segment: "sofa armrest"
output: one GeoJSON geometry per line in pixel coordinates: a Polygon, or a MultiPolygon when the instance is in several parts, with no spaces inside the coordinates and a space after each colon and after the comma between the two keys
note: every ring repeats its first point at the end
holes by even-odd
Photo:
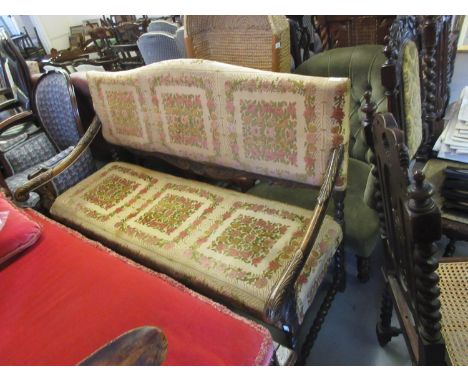
{"type": "Polygon", "coordinates": [[[71,152],[63,160],[53,167],[45,171],[41,171],[33,178],[18,188],[15,192],[14,196],[16,201],[23,202],[27,200],[30,192],[48,183],[72,165],[85,151],[90,145],[100,129],[101,123],[97,117],[95,117],[90,126],[86,132],[71,152]]]}
{"type": "Polygon", "coordinates": [[[344,145],[339,145],[330,153],[328,170],[325,175],[313,213],[305,234],[302,240],[300,247],[293,256],[287,268],[271,292],[265,307],[263,314],[267,322],[276,322],[280,313],[280,309],[285,299],[289,293],[293,293],[295,284],[319,233],[322,224],[325,216],[329,201],[333,193],[335,184],[343,158],[343,154],[345,149],[344,145]]]}
{"type": "Polygon", "coordinates": [[[0,132],[6,131],[8,129],[12,127],[25,122],[29,120],[34,118],[33,113],[30,111],[23,111],[25,112],[18,113],[11,116],[7,118],[0,122],[0,132]]]}

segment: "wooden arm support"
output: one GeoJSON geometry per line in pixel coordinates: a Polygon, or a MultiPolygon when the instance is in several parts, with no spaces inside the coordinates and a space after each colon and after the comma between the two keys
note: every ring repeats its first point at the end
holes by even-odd
{"type": "Polygon", "coordinates": [[[96,115],[90,126],[84,135],[68,156],[63,159],[60,163],[44,172],[41,173],[18,188],[14,195],[16,201],[23,202],[28,200],[29,194],[32,191],[44,185],[60,174],[72,165],[90,145],[100,129],[101,123],[96,115]]]}
{"type": "Polygon", "coordinates": [[[84,360],[79,363],[79,366],[160,366],[166,357],[167,349],[167,340],[163,332],[157,327],[145,326],[128,331],[105,345],[84,360]]]}
{"type": "Polygon", "coordinates": [[[33,118],[33,113],[30,111],[23,111],[25,112],[18,113],[0,122],[0,132],[4,131],[12,127],[25,122],[28,120],[33,118]]]}
{"type": "Polygon", "coordinates": [[[324,178],[312,217],[302,240],[300,247],[292,257],[290,262],[287,268],[273,289],[270,295],[263,314],[265,320],[270,323],[278,322],[280,309],[289,291],[294,288],[295,283],[301,272],[318,235],[320,229],[325,216],[329,201],[332,195],[335,183],[342,161],[344,149],[344,145],[340,145],[331,152],[329,160],[329,166],[324,178]]]}

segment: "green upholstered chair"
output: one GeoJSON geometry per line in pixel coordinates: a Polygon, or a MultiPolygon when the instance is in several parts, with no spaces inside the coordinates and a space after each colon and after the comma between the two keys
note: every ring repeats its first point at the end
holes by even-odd
{"type": "MultiPolygon", "coordinates": [[[[374,210],[369,207],[365,196],[371,168],[369,161],[370,152],[366,143],[362,123],[364,115],[361,109],[364,103],[364,95],[366,91],[371,90],[371,99],[377,106],[377,112],[383,112],[387,110],[387,105],[383,87],[381,83],[381,68],[385,61],[382,45],[363,45],[359,46],[334,49],[315,55],[297,68],[295,74],[326,77],[347,77],[351,79],[351,95],[350,126],[351,134],[349,148],[350,153],[348,187],[344,206],[345,228],[345,244],[347,251],[356,254],[358,262],[358,279],[364,283],[369,277],[369,258],[379,239],[379,224],[377,215],[374,210]]],[[[295,192],[279,186],[268,185],[261,182],[250,189],[248,193],[312,209],[316,202],[311,197],[310,191],[303,188],[295,188],[295,192]]]]}

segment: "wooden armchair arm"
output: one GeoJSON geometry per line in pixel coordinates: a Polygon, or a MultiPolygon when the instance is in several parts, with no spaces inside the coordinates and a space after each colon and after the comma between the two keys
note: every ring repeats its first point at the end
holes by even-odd
{"type": "Polygon", "coordinates": [[[89,128],[71,152],[62,161],[52,168],[48,169],[43,172],[39,171],[38,175],[19,187],[15,192],[14,196],[16,201],[23,202],[28,200],[29,194],[32,191],[46,184],[59,175],[73,164],[83,153],[89,146],[99,131],[101,126],[101,123],[96,115],[89,128]]]}
{"type": "Polygon", "coordinates": [[[264,319],[270,323],[274,323],[278,321],[281,306],[283,305],[284,300],[289,293],[294,293],[294,285],[312,249],[320,229],[325,216],[329,201],[333,193],[336,178],[338,174],[342,161],[344,149],[344,145],[340,145],[331,152],[329,159],[329,165],[322,184],[313,214],[301,243],[300,247],[292,257],[290,262],[287,268],[273,289],[269,297],[263,313],[264,319]]]}
{"type": "Polygon", "coordinates": [[[6,131],[8,129],[12,127],[25,122],[28,120],[33,119],[33,113],[30,111],[23,111],[25,112],[18,113],[14,115],[7,118],[0,122],[0,132],[6,131]]]}

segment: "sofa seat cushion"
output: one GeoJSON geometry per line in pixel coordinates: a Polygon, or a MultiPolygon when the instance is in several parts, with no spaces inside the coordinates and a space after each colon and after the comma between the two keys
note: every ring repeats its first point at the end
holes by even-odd
{"type": "Polygon", "coordinates": [[[29,209],[26,214],[43,227],[43,233],[36,244],[0,271],[0,321],[1,325],[0,346],[0,365],[74,365],[81,361],[106,343],[125,332],[134,328],[147,325],[159,327],[167,337],[168,349],[164,365],[251,365],[268,364],[272,353],[272,338],[265,328],[233,313],[224,307],[192,291],[166,276],[144,268],[71,230],[29,209]]]}
{"type": "MultiPolygon", "coordinates": [[[[94,236],[154,269],[161,270],[211,295],[221,296],[225,300],[247,309],[258,316],[262,315],[271,291],[275,286],[292,256],[297,250],[312,215],[311,211],[209,185],[191,180],[187,180],[122,162],[109,164],[58,197],[51,208],[51,214],[60,220],[94,236]]],[[[326,218],[297,288],[298,312],[300,320],[317,287],[318,279],[325,275],[323,270],[330,261],[341,239],[341,229],[332,219],[326,218]]]]}
{"type": "MultiPolygon", "coordinates": [[[[370,256],[376,245],[379,237],[379,223],[377,213],[366,204],[364,198],[364,191],[370,170],[370,166],[359,160],[350,158],[349,169],[348,187],[346,194],[344,207],[345,233],[344,243],[346,248],[359,256],[366,257],[370,256]]],[[[313,209],[318,195],[318,191],[298,187],[292,190],[279,185],[272,185],[262,182],[252,188],[248,192],[249,194],[297,206],[302,208],[313,209]]],[[[333,216],[334,212],[334,204],[332,199],[327,210],[328,215],[333,216]]]]}

